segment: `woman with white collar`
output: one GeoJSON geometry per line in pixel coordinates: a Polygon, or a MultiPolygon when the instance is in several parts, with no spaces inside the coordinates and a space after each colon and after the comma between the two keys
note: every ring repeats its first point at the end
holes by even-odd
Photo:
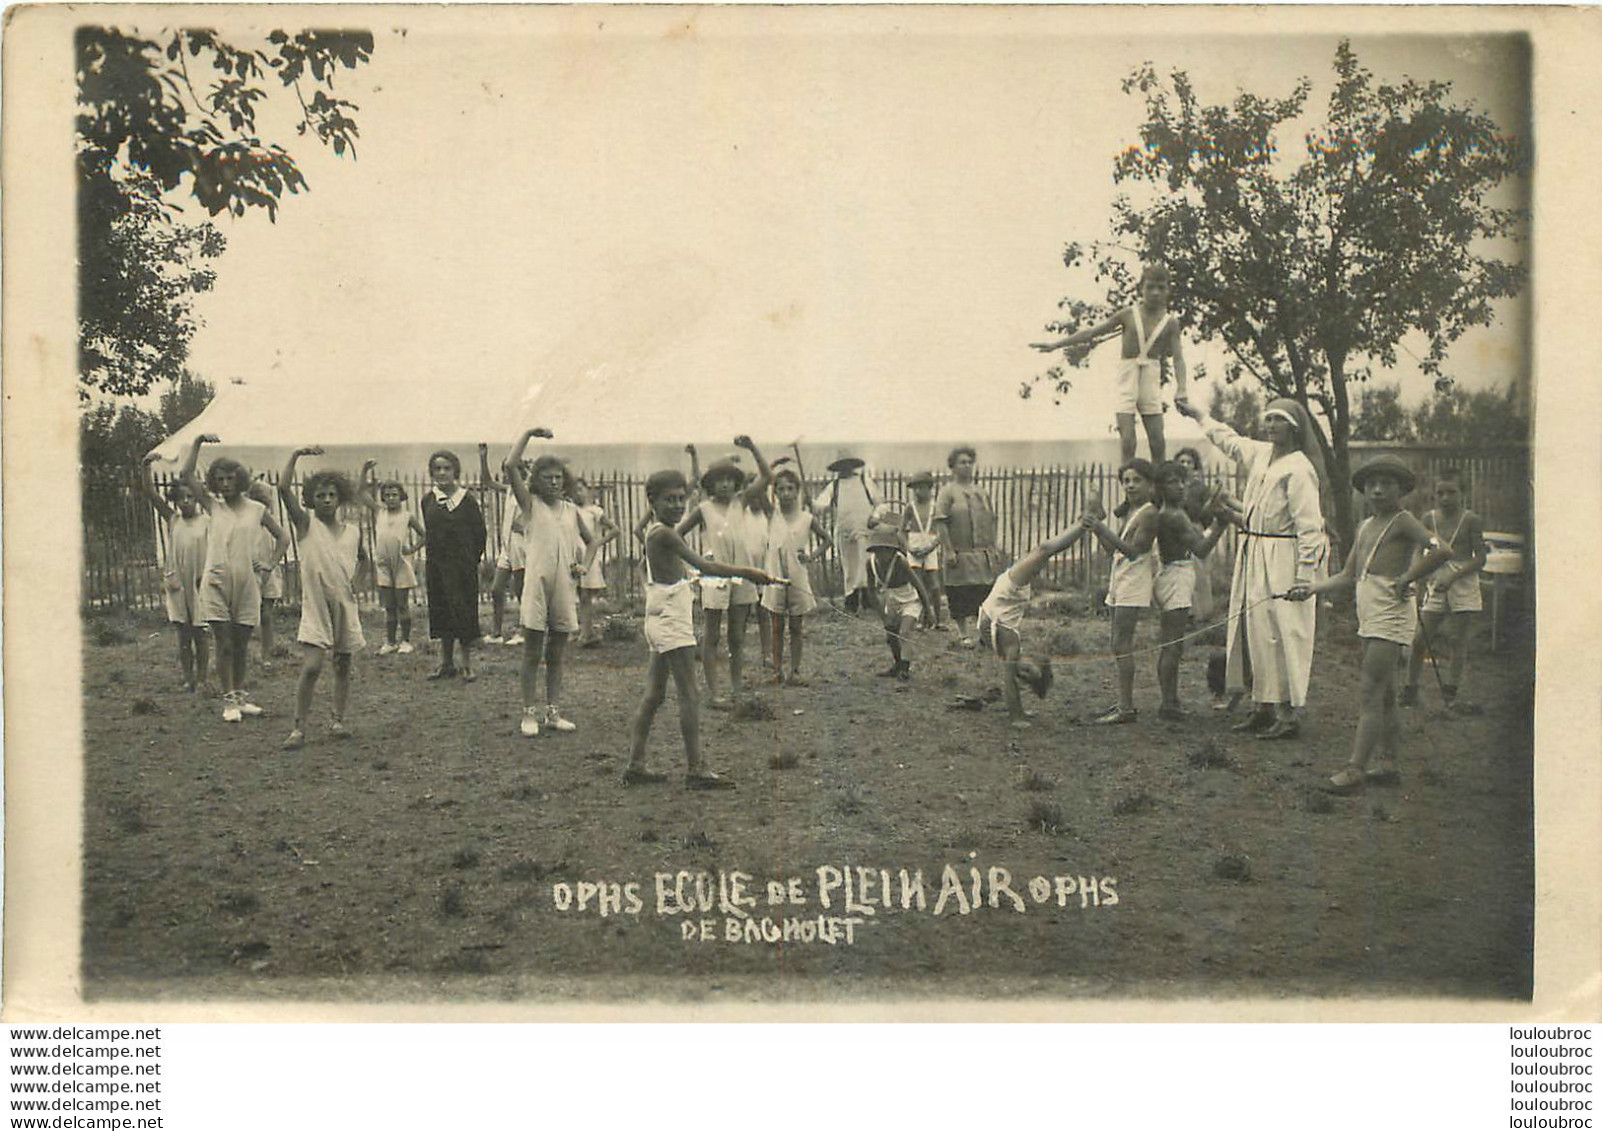
{"type": "Polygon", "coordinates": [[[475,679],[471,664],[471,646],[480,637],[478,599],[479,562],[485,547],[486,529],[478,501],[460,484],[461,462],[454,452],[443,450],[430,455],[428,466],[433,488],[420,502],[426,534],[426,581],[431,636],[441,642],[441,663],[428,679],[450,678],[460,674],[467,683],[475,679]],[[455,663],[455,646],[461,644],[460,668],[455,663]]]}
{"type": "Polygon", "coordinates": [[[1285,596],[1303,598],[1323,569],[1327,550],[1322,506],[1323,460],[1311,417],[1303,406],[1287,397],[1272,401],[1262,415],[1267,440],[1244,439],[1226,424],[1208,419],[1202,409],[1183,398],[1175,400],[1178,411],[1200,422],[1209,441],[1231,458],[1247,478],[1243,496],[1244,527],[1240,532],[1230,593],[1226,685],[1233,696],[1250,688],[1256,709],[1233,729],[1267,739],[1290,739],[1299,733],[1299,716],[1306,703],[1314,644],[1316,601],[1274,599],[1285,596]]]}

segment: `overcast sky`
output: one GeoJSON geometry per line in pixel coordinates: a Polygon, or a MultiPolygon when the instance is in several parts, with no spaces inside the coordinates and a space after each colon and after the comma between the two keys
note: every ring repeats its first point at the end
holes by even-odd
{"type": "MultiPolygon", "coordinates": [[[[262,213],[220,223],[229,240],[215,293],[203,297],[193,367],[210,378],[268,382],[346,413],[380,395],[387,411],[414,418],[445,398],[470,400],[498,432],[526,413],[557,414],[568,438],[630,440],[731,429],[778,435],[1030,437],[1103,435],[1110,423],[1111,348],[1099,350],[1062,406],[1018,400],[1015,389],[1043,360],[1027,348],[1075,282],[1058,259],[1064,241],[1105,236],[1115,155],[1135,138],[1143,107],[1117,86],[1142,61],[1188,71],[1205,100],[1287,93],[1301,74],[1314,78],[1313,110],[1327,99],[1335,37],[1079,36],[1072,20],[1023,11],[982,35],[941,33],[758,33],[753,19],[703,11],[692,29],[667,30],[667,13],[529,13],[526,34],[377,30],[373,63],[343,80],[339,94],[360,103],[360,159],[352,163],[288,135],[313,191],[286,201],[275,226],[262,213]],[[330,399],[328,377],[360,393],[330,399]]],[[[1362,62],[1381,77],[1445,78],[1510,131],[1521,129],[1528,109],[1513,43],[1489,39],[1392,37],[1353,40],[1362,62]]],[[[1509,304],[1499,325],[1462,342],[1452,367],[1468,385],[1508,382],[1524,374],[1523,304],[1509,304]]],[[[1428,384],[1408,365],[1396,372],[1409,398],[1423,397],[1428,384]]],[[[1193,343],[1191,353],[1221,374],[1222,356],[1193,343]]]]}

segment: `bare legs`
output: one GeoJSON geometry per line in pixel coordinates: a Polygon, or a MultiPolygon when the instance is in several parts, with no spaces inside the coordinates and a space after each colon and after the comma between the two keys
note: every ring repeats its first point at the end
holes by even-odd
{"type": "Polygon", "coordinates": [[[254,626],[215,621],[210,623],[217,650],[217,667],[220,686],[225,695],[243,689],[246,679],[248,659],[248,646],[254,626]]]}
{"type": "Polygon", "coordinates": [[[645,695],[633,721],[630,759],[624,782],[629,784],[644,783],[663,780],[661,775],[649,774],[645,769],[647,739],[657,711],[665,700],[667,678],[671,672],[678,695],[681,733],[687,761],[687,772],[691,780],[705,778],[707,774],[702,762],[699,738],[699,707],[693,667],[693,648],[684,647],[665,654],[653,654],[648,665],[645,695]]]}
{"type": "MultiPolygon", "coordinates": [[[[1164,461],[1166,449],[1162,414],[1141,414],[1141,419],[1148,441],[1151,462],[1155,465],[1164,461]]],[[[1137,450],[1136,419],[1134,413],[1116,413],[1116,421],[1119,435],[1122,461],[1126,462],[1134,458],[1137,450]]]]}
{"type": "Polygon", "coordinates": [[[1157,673],[1161,696],[1160,714],[1173,717],[1181,716],[1183,712],[1178,693],[1178,678],[1184,650],[1183,638],[1189,625],[1190,609],[1162,610],[1160,621],[1161,646],[1157,663],[1157,673]]]}
{"type": "Polygon", "coordinates": [[[207,633],[202,626],[175,624],[179,661],[186,689],[192,692],[206,680],[209,660],[209,645],[207,633]]]}
{"type": "MultiPolygon", "coordinates": [[[[317,684],[325,663],[326,649],[310,644],[302,644],[303,661],[297,685],[294,731],[303,736],[317,684]]],[[[343,724],[348,701],[352,660],[351,653],[334,653],[334,666],[333,717],[337,734],[343,734],[343,724]]]]}
{"type": "Polygon", "coordinates": [[[560,703],[565,663],[565,647],[570,634],[561,632],[547,632],[525,629],[521,669],[521,689],[524,711],[535,708],[539,669],[543,658],[546,669],[546,692],[545,705],[548,711],[560,703]]]}
{"type": "Polygon", "coordinates": [[[716,707],[726,704],[729,699],[719,696],[716,670],[717,658],[717,646],[726,612],[728,621],[728,639],[730,696],[738,696],[743,693],[743,640],[747,622],[754,606],[750,604],[732,604],[728,610],[705,609],[705,633],[701,645],[702,666],[712,704],[716,707]]]}

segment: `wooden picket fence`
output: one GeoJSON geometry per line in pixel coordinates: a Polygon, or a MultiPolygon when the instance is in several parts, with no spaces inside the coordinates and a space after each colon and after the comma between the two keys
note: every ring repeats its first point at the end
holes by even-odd
{"type": "MultiPolygon", "coordinates": [[[[165,532],[133,477],[85,473],[83,487],[84,538],[82,604],[86,610],[162,608],[162,563],[166,557],[165,532]]],[[[997,517],[997,543],[1012,560],[1076,522],[1092,495],[1099,495],[1109,507],[1121,496],[1114,465],[1094,465],[980,469],[975,482],[990,495],[997,517]]],[[[1523,450],[1480,455],[1459,452],[1399,450],[1421,473],[1420,490],[1409,503],[1426,508],[1433,474],[1448,463],[1464,470],[1469,504],[1486,517],[1488,528],[1527,532],[1529,511],[1528,456],[1523,450]]],[[[639,545],[633,533],[647,512],[643,476],[578,468],[621,533],[602,549],[602,562],[613,603],[622,607],[643,600],[639,545]]],[[[1085,540],[1051,562],[1036,585],[1042,588],[1079,590],[1089,598],[1105,580],[1109,559],[1091,540],[1085,540]]],[[[482,599],[489,600],[488,577],[502,545],[504,519],[511,497],[503,487],[473,481],[465,484],[478,497],[488,530],[482,599]]],[[[838,595],[842,583],[835,549],[828,546],[812,565],[814,589],[822,596],[838,595]]],[[[911,502],[907,472],[881,472],[875,480],[882,500],[911,502]]],[[[430,485],[423,474],[387,476],[403,482],[414,514],[430,485]]],[[[285,602],[298,603],[297,547],[292,542],[285,568],[285,602]]],[[[373,518],[364,508],[355,508],[368,557],[374,542],[373,518]]],[[[358,599],[377,600],[370,569],[361,571],[358,599]]],[[[823,497],[830,480],[821,478],[807,483],[813,498],[823,497]]],[[[1231,561],[1234,552],[1233,535],[1225,537],[1216,553],[1231,561]]],[[[1354,466],[1376,453],[1377,447],[1354,453],[1354,466]]],[[[1239,488],[1232,475],[1212,473],[1234,491],[1239,488]]],[[[284,517],[275,492],[272,505],[281,521],[284,517]]],[[[267,473],[266,481],[276,487],[276,473],[267,473]]]]}

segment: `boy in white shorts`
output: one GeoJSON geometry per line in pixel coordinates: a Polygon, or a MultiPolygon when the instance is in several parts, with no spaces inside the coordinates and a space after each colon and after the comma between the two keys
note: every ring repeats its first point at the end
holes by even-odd
{"type": "MultiPolygon", "coordinates": [[[[1066,550],[1086,535],[1086,527],[1081,523],[1048,542],[1043,543],[998,576],[978,613],[977,630],[979,640],[989,642],[1003,666],[1004,675],[1003,688],[1011,725],[1018,729],[1028,728],[1032,714],[1023,708],[1018,683],[1026,684],[1038,698],[1043,698],[1052,684],[1053,676],[1049,658],[1037,662],[1021,660],[1021,628],[1032,597],[1032,583],[1050,559],[1066,550]]],[[[1086,515],[1102,516],[1100,500],[1092,495],[1086,515]]]]}
{"type": "Polygon", "coordinates": [[[1155,575],[1155,556],[1151,552],[1157,529],[1157,509],[1150,503],[1155,488],[1153,466],[1143,459],[1130,459],[1118,471],[1129,512],[1117,534],[1099,516],[1087,515],[1081,522],[1113,555],[1106,602],[1112,614],[1112,640],[1118,683],[1118,703],[1093,721],[1099,724],[1122,724],[1136,721],[1133,693],[1134,668],[1133,641],[1140,614],[1152,604],[1155,575]]]}
{"type": "Polygon", "coordinates": [[[655,472],[646,482],[646,494],[653,520],[644,530],[644,568],[646,579],[645,635],[650,648],[645,695],[632,723],[631,758],[622,778],[625,787],[665,782],[666,775],[646,770],[646,743],[656,712],[665,700],[667,676],[672,675],[679,699],[680,727],[687,759],[686,789],[721,790],[734,788],[733,781],[705,769],[700,755],[698,699],[694,671],[695,640],[689,567],[706,576],[738,578],[757,585],[780,584],[784,582],[760,570],[704,558],[692,551],[674,528],[683,520],[688,487],[682,472],[671,470],[655,472]]]}
{"type": "Polygon", "coordinates": [[[1359,719],[1349,764],[1321,785],[1326,792],[1341,794],[1361,793],[1366,784],[1394,785],[1400,781],[1395,757],[1400,725],[1394,689],[1395,673],[1401,650],[1411,644],[1416,631],[1416,616],[1410,589],[1415,581],[1433,572],[1451,557],[1451,550],[1400,505],[1400,498],[1414,488],[1412,471],[1397,457],[1382,455],[1371,460],[1352,475],[1352,485],[1363,493],[1372,514],[1359,528],[1342,570],[1296,594],[1300,599],[1355,586],[1359,636],[1363,645],[1359,719]],[[1369,760],[1377,754],[1379,759],[1370,770],[1369,760]]]}
{"type": "Polygon", "coordinates": [[[1204,568],[1202,563],[1229,525],[1229,517],[1210,511],[1213,521],[1205,535],[1192,522],[1187,508],[1190,480],[1189,470],[1181,463],[1170,460],[1156,470],[1156,485],[1161,504],[1157,517],[1156,537],[1159,562],[1153,585],[1153,603],[1160,612],[1159,636],[1161,643],[1156,667],[1162,702],[1157,717],[1171,721],[1185,721],[1188,717],[1177,696],[1179,671],[1200,571],[1204,568]]]}
{"type": "Polygon", "coordinates": [[[1134,459],[1136,448],[1135,420],[1137,412],[1143,422],[1153,464],[1165,461],[1165,447],[1160,386],[1163,361],[1173,362],[1176,398],[1182,400],[1187,396],[1187,372],[1183,352],[1181,327],[1176,317],[1167,310],[1172,275],[1165,266],[1153,265],[1144,268],[1139,285],[1140,301],[1095,326],[1080,330],[1055,342],[1033,343],[1035,349],[1045,352],[1091,346],[1115,334],[1122,334],[1122,347],[1117,379],[1116,419],[1124,462],[1134,459]]]}
{"type": "Polygon", "coordinates": [[[926,622],[927,626],[939,631],[946,631],[941,618],[943,591],[938,531],[934,524],[935,510],[933,499],[934,476],[929,471],[920,471],[906,483],[914,498],[903,512],[902,531],[907,543],[908,557],[912,567],[918,573],[930,595],[931,612],[926,622]]]}
{"type": "Polygon", "coordinates": [[[1452,559],[1425,580],[1418,632],[1412,645],[1405,681],[1399,695],[1400,706],[1412,706],[1416,701],[1416,688],[1427,653],[1434,652],[1437,663],[1443,639],[1451,648],[1448,675],[1441,685],[1447,706],[1454,706],[1465,675],[1470,631],[1483,607],[1479,576],[1487,558],[1482,519],[1463,507],[1461,472],[1448,467],[1437,474],[1435,489],[1436,506],[1423,517],[1424,526],[1452,550],[1452,559]]]}
{"type": "Polygon", "coordinates": [[[882,599],[884,629],[893,664],[878,675],[904,680],[910,679],[910,661],[904,656],[922,613],[928,610],[929,596],[922,580],[912,568],[902,545],[899,529],[880,527],[868,534],[866,547],[869,578],[882,599]]]}

